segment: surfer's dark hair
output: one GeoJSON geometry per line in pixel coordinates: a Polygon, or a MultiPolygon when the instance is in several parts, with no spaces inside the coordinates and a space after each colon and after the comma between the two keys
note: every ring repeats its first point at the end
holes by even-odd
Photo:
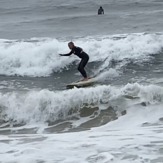
{"type": "Polygon", "coordinates": [[[74,43],[72,41],[67,44],[69,45],[74,45],[74,43]]]}

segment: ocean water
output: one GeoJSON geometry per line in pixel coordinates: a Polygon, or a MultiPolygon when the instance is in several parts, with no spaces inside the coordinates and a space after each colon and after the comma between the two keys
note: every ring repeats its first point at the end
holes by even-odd
{"type": "Polygon", "coordinates": [[[163,163],[163,29],[162,31],[163,23],[162,17],[163,11],[163,0],[104,0],[98,1],[92,0],[88,1],[70,0],[27,0],[0,0],[0,120],[0,163],[104,163],[163,163]],[[67,46],[68,41],[73,41],[77,46],[81,47],[89,54],[90,58],[89,62],[86,68],[89,76],[96,76],[97,81],[93,86],[81,88],[66,89],[66,85],[82,78],[77,69],[80,60],[76,56],[62,57],[57,54],[70,52],[67,46]],[[103,6],[105,13],[104,15],[97,15],[98,6],[103,6]]]}

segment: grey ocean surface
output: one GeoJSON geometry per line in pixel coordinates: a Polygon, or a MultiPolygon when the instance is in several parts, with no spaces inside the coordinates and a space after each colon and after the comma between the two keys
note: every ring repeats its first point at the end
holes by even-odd
{"type": "Polygon", "coordinates": [[[163,122],[163,44],[163,0],[157,0],[76,0],[0,0],[0,135],[0,143],[1,147],[0,152],[0,163],[17,163],[21,162],[23,157],[24,162],[40,163],[44,162],[63,163],[74,163],[78,162],[83,163],[117,163],[121,162],[126,163],[158,163],[163,162],[162,154],[163,148],[162,136],[163,122]],[[89,62],[86,67],[87,72],[89,76],[95,76],[99,81],[90,87],[82,88],[66,89],[66,85],[82,78],[77,68],[80,61],[76,56],[62,57],[57,54],[70,52],[66,44],[70,41],[74,41],[76,45],[80,47],[89,54],[90,58],[89,62]],[[100,6],[104,7],[105,15],[97,15],[97,11],[100,6]],[[109,146],[106,146],[110,140],[109,146]],[[46,152],[42,149],[46,148],[46,152]]]}
{"type": "Polygon", "coordinates": [[[162,1],[151,0],[145,1],[136,0],[132,0],[124,1],[126,0],[92,1],[94,0],[88,1],[85,0],[81,1],[77,1],[73,0],[67,1],[54,0],[56,1],[48,0],[44,1],[38,0],[31,0],[27,1],[23,0],[14,0],[16,1],[8,0],[6,1],[2,0],[0,3],[0,20],[1,18],[0,27],[0,34],[1,38],[15,39],[22,39],[34,37],[68,37],[72,38],[81,36],[82,37],[90,35],[121,34],[125,33],[146,32],[161,32],[163,23],[162,18],[163,11],[162,10],[162,1]],[[105,11],[105,15],[101,16],[97,16],[97,11],[100,5],[104,6],[105,11]]]}

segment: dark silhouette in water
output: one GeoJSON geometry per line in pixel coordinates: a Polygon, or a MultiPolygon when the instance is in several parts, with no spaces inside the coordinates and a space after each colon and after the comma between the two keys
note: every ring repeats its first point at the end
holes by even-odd
{"type": "Polygon", "coordinates": [[[98,15],[104,14],[104,10],[101,5],[100,8],[98,10],[98,15]]]}

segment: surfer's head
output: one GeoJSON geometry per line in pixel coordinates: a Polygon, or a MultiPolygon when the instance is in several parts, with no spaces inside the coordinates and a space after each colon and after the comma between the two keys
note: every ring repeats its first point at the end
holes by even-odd
{"type": "Polygon", "coordinates": [[[73,49],[75,45],[74,44],[73,42],[69,42],[68,45],[69,48],[72,49],[73,49]]]}

